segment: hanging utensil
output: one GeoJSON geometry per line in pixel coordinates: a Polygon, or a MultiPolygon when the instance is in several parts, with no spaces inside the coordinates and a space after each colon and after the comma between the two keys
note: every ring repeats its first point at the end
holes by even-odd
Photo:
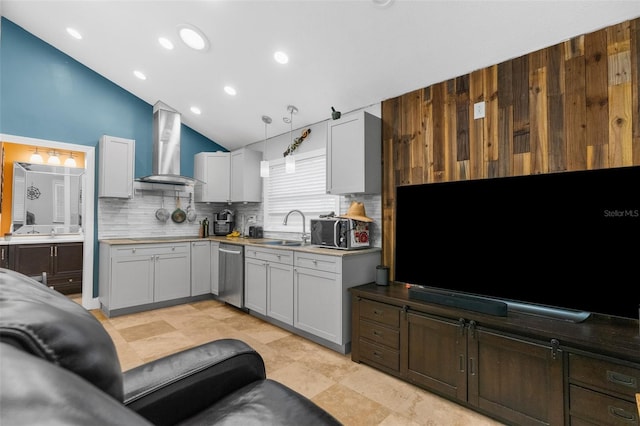
{"type": "Polygon", "coordinates": [[[176,196],[176,208],[171,215],[172,220],[176,223],[182,223],[185,221],[186,217],[186,213],[181,209],[180,198],[179,196],[176,196]]]}
{"type": "Polygon", "coordinates": [[[169,219],[170,215],[170,214],[168,210],[164,208],[164,196],[163,194],[162,201],[162,206],[157,211],[156,209],[155,215],[158,221],[165,222],[169,219]]]}
{"type": "Polygon", "coordinates": [[[191,204],[192,202],[192,195],[190,192],[189,197],[189,204],[186,210],[186,215],[188,222],[193,223],[196,219],[197,215],[195,209],[194,210],[191,204]]]}

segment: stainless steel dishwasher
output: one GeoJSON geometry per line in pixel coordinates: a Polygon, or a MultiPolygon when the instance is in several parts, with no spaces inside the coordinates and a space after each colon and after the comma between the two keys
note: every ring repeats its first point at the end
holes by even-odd
{"type": "Polygon", "coordinates": [[[219,290],[218,299],[232,305],[242,309],[244,308],[244,246],[221,243],[219,247],[219,290]]]}

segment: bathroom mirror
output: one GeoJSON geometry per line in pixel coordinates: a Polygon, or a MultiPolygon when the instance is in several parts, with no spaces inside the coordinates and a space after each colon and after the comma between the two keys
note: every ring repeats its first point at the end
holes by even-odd
{"type": "Polygon", "coordinates": [[[27,234],[61,234],[80,233],[82,229],[82,197],[84,186],[84,169],[77,168],[20,162],[14,162],[13,179],[12,210],[12,231],[14,235],[27,234]]]}

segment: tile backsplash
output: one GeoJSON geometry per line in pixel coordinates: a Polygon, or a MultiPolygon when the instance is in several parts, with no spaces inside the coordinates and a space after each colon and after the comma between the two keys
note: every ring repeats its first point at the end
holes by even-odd
{"type": "MultiPolygon", "coordinates": [[[[172,191],[136,191],[135,197],[131,199],[98,198],[98,239],[105,239],[177,236],[178,237],[192,236],[197,237],[201,220],[207,217],[213,229],[213,215],[228,207],[235,212],[236,228],[244,234],[248,234],[248,229],[251,224],[247,222],[250,216],[256,216],[256,225],[263,225],[263,203],[234,203],[230,205],[223,203],[191,203],[197,214],[195,222],[174,223],[170,218],[165,223],[156,219],[155,213],[162,205],[164,195],[164,206],[171,214],[176,208],[176,194],[172,191]]],[[[364,203],[367,216],[374,219],[371,232],[372,246],[381,247],[381,228],[382,218],[381,195],[340,196],[340,211],[335,214],[346,213],[352,201],[359,201],[364,203]]],[[[293,232],[280,232],[276,233],[265,230],[264,238],[300,239],[302,234],[293,232]]],[[[190,188],[184,192],[179,192],[181,207],[185,212],[189,203],[190,188]]]]}

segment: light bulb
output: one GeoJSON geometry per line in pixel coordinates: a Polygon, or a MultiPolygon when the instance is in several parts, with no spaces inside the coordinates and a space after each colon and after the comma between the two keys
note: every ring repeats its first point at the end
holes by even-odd
{"type": "Polygon", "coordinates": [[[65,161],[64,165],[67,167],[76,167],[76,162],[71,153],[70,155],[65,161]]]}
{"type": "Polygon", "coordinates": [[[42,163],[43,161],[43,160],[42,156],[38,153],[38,149],[36,148],[35,152],[31,155],[30,160],[31,163],[42,163]]]}
{"type": "Polygon", "coordinates": [[[289,154],[285,159],[285,172],[288,173],[295,173],[295,159],[293,154],[289,154]]]}
{"type": "Polygon", "coordinates": [[[60,159],[59,158],[54,151],[49,157],[47,161],[48,164],[57,165],[61,164],[60,163],[60,159]]]}
{"type": "Polygon", "coordinates": [[[260,163],[260,176],[264,178],[264,177],[268,177],[270,176],[269,165],[269,161],[265,160],[262,160],[260,163]]]}

